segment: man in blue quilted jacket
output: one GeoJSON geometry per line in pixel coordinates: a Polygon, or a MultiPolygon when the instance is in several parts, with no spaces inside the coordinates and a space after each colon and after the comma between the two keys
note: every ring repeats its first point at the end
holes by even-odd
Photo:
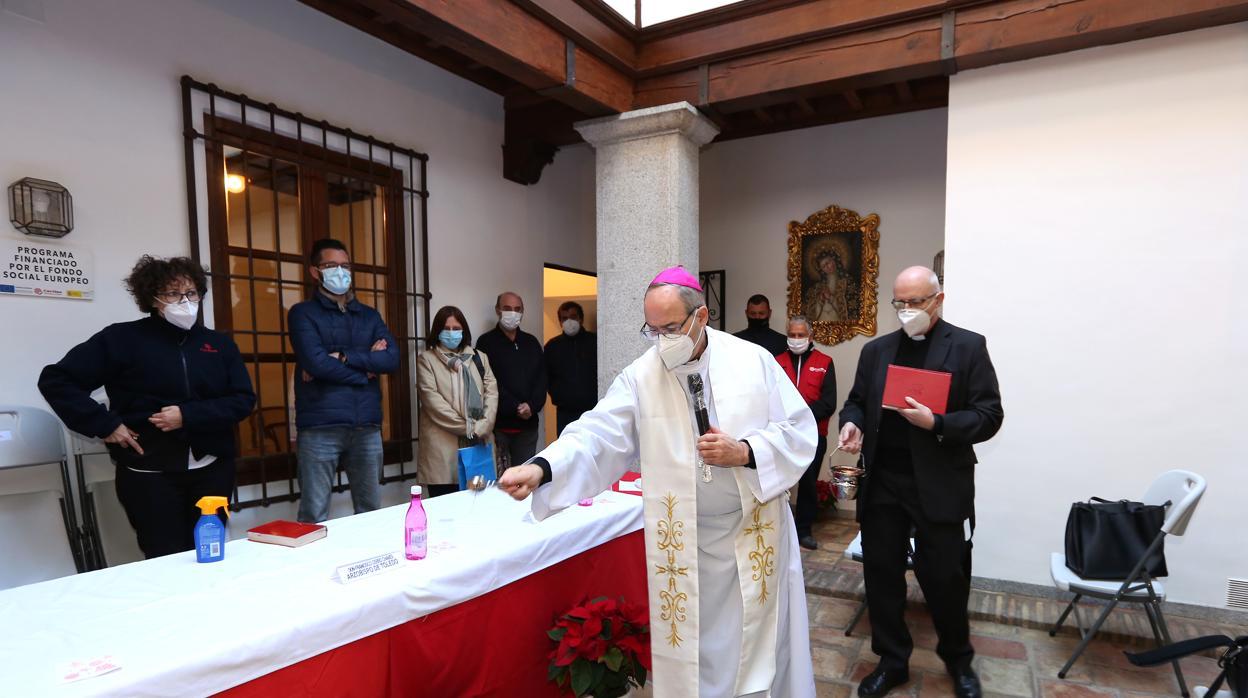
{"type": "Polygon", "coordinates": [[[309,272],[318,287],[312,297],[289,309],[288,327],[296,358],[296,414],[298,475],[301,493],[298,521],[314,523],[327,520],[336,467],[342,462],[347,474],[355,514],[379,508],[379,475],[383,463],[381,390],[378,375],[396,371],[399,366],[399,347],[376,310],[359,302],[352,292],[350,255],[342,242],[326,238],[312,244],[309,272]]]}

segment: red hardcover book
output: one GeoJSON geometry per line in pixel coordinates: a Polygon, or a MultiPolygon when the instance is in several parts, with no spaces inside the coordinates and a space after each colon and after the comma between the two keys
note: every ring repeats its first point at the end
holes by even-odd
{"type": "Polygon", "coordinates": [[[285,520],[276,520],[247,530],[247,536],[249,540],[292,547],[298,547],[325,537],[329,531],[325,525],[302,523],[285,520]]]}
{"type": "Polygon", "coordinates": [[[642,496],[640,477],[640,473],[636,472],[627,472],[620,480],[613,484],[611,488],[613,491],[632,494],[642,496]]]}
{"type": "Polygon", "coordinates": [[[934,414],[945,414],[952,377],[951,373],[911,368],[889,364],[887,373],[882,402],[885,407],[890,407],[906,409],[911,408],[904,398],[910,397],[931,409],[934,414]]]}

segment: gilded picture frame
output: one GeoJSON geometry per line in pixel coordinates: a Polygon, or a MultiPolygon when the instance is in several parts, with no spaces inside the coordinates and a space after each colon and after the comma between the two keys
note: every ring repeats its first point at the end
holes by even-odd
{"type": "Polygon", "coordinates": [[[803,222],[791,221],[788,226],[788,316],[802,315],[810,319],[815,343],[834,345],[848,340],[858,334],[874,336],[877,330],[878,277],[879,273],[879,216],[873,213],[863,217],[854,211],[833,205],[811,215],[803,222]]]}

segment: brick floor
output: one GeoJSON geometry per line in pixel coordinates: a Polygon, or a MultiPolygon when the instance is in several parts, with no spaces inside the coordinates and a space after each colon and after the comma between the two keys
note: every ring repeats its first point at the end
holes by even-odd
{"type": "MultiPolygon", "coordinates": [[[[1065,605],[1049,599],[973,590],[970,603],[972,641],[977,653],[974,664],[988,697],[1097,698],[1148,698],[1179,695],[1173,671],[1168,667],[1142,669],[1129,665],[1122,651],[1152,647],[1151,631],[1142,612],[1128,607],[1114,610],[1106,629],[1089,646],[1064,680],[1055,676],[1079,642],[1074,626],[1051,638],[1046,631],[1065,605]]],[[[845,631],[864,598],[860,565],[843,559],[843,552],[858,530],[853,520],[832,518],[816,523],[814,532],[820,543],[819,551],[803,551],[812,655],[818,698],[848,698],[856,695],[857,683],[877,665],[870,647],[869,620],[864,614],[848,637],[845,631]]],[[[952,696],[952,685],[935,650],[936,637],[918,587],[911,574],[907,619],[916,647],[911,659],[909,683],[893,691],[890,696],[925,698],[952,696]]],[[[1243,629],[1167,614],[1172,636],[1179,639],[1211,634],[1243,635],[1243,629]]],[[[1215,658],[1195,655],[1181,661],[1189,689],[1208,684],[1218,671],[1215,658]]],[[[650,686],[634,696],[650,698],[650,686]]]]}
{"type": "MultiPolygon", "coordinates": [[[[1052,599],[972,589],[970,604],[972,642],[977,652],[974,666],[981,677],[986,696],[1041,696],[1045,698],[1129,698],[1180,694],[1173,672],[1168,666],[1144,669],[1129,665],[1122,651],[1152,647],[1151,631],[1143,612],[1132,607],[1118,608],[1063,681],[1055,676],[1079,641],[1073,623],[1055,638],[1046,633],[1065,605],[1052,599]]],[[[861,565],[844,559],[843,552],[858,530],[854,521],[831,518],[817,523],[814,532],[821,545],[818,551],[803,551],[812,651],[819,696],[854,696],[858,682],[876,666],[876,656],[870,651],[869,620],[864,615],[849,636],[844,633],[863,599],[861,565]]],[[[952,696],[951,684],[935,651],[935,635],[916,583],[911,575],[906,617],[916,644],[910,667],[911,681],[889,696],[952,696]]],[[[1179,639],[1211,634],[1242,634],[1242,629],[1166,613],[1172,636],[1179,639]]],[[[1208,683],[1217,672],[1216,661],[1208,656],[1184,658],[1182,665],[1189,689],[1208,683]]]]}

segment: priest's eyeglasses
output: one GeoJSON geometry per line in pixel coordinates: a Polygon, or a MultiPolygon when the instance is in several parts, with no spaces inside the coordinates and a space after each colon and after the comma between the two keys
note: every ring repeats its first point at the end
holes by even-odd
{"type": "Polygon", "coordinates": [[[684,334],[682,329],[687,321],[699,310],[695,308],[679,323],[672,323],[659,328],[654,328],[644,322],[640,330],[641,335],[646,339],[650,341],[655,341],[661,336],[665,336],[670,339],[674,339],[684,334]]]}
{"type": "Polygon", "coordinates": [[[184,299],[189,302],[197,302],[200,298],[200,292],[196,289],[191,289],[185,292],[173,291],[160,292],[156,294],[157,299],[167,304],[175,304],[180,302],[184,299]]]}
{"type": "Polygon", "coordinates": [[[908,308],[919,308],[941,292],[938,291],[928,296],[920,299],[892,299],[891,304],[896,310],[900,310],[908,308]]]}

